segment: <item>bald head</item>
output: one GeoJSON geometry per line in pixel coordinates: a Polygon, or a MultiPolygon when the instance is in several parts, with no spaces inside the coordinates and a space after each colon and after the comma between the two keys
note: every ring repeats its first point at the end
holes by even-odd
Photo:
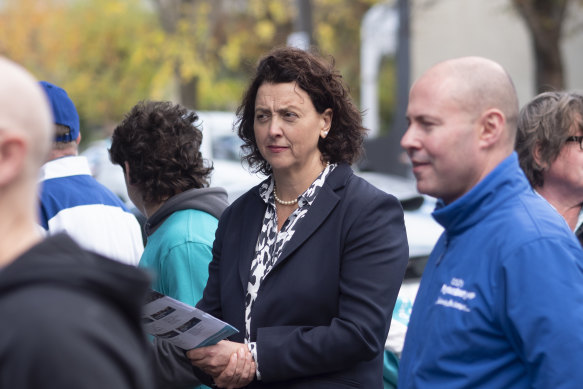
{"type": "Polygon", "coordinates": [[[419,191],[442,199],[447,203],[453,201],[466,193],[514,151],[518,105],[514,86],[506,71],[498,64],[488,59],[476,57],[464,57],[439,63],[431,68],[418,79],[411,88],[407,110],[408,128],[401,141],[411,160],[419,191]]]}
{"type": "Polygon", "coordinates": [[[504,68],[496,62],[482,57],[461,57],[440,62],[428,70],[417,82],[429,78],[440,79],[442,88],[446,88],[450,97],[458,103],[460,107],[472,115],[478,116],[488,109],[498,109],[504,114],[506,121],[506,126],[510,140],[514,143],[519,107],[517,95],[512,79],[504,68]]]}
{"type": "Polygon", "coordinates": [[[39,168],[45,159],[50,147],[53,136],[54,128],[51,111],[46,96],[32,75],[19,65],[5,58],[0,57],[0,132],[18,135],[26,139],[28,155],[26,159],[32,163],[32,168],[39,168]]]}
{"type": "Polygon", "coordinates": [[[48,100],[37,81],[23,68],[10,60],[0,57],[0,215],[0,268],[11,262],[41,239],[37,222],[38,180],[40,167],[47,157],[53,135],[54,127],[48,100]]]}

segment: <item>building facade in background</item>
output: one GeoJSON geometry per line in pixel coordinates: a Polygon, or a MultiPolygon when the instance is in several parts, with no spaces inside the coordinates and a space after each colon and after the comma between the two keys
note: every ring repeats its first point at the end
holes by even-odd
{"type": "MultiPolygon", "coordinates": [[[[435,63],[445,59],[470,55],[476,55],[489,58],[500,63],[508,70],[516,85],[520,104],[524,104],[536,95],[533,46],[525,22],[514,8],[511,0],[411,0],[410,40],[411,66],[411,82],[418,78],[422,73],[435,63]]],[[[583,7],[575,1],[571,1],[565,18],[561,48],[563,59],[566,89],[583,91],[583,7]]]]}

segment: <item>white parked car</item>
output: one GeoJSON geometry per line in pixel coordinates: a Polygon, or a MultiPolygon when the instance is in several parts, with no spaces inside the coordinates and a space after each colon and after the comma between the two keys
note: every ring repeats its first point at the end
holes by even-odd
{"type": "Polygon", "coordinates": [[[357,171],[356,174],[367,180],[367,181],[385,192],[393,195],[399,199],[404,209],[404,217],[409,247],[409,255],[410,259],[408,272],[408,276],[415,277],[420,277],[430,252],[444,229],[435,221],[431,215],[435,205],[435,199],[428,196],[419,194],[416,188],[416,184],[415,180],[389,174],[375,172],[361,171],[357,171]]]}
{"type": "Polygon", "coordinates": [[[221,111],[197,111],[200,121],[196,123],[202,128],[203,134],[203,141],[201,147],[201,152],[203,157],[212,161],[214,168],[211,178],[211,185],[225,188],[229,197],[229,202],[233,202],[237,198],[251,188],[265,179],[264,175],[251,173],[245,168],[241,158],[241,146],[243,143],[234,131],[236,117],[234,113],[221,111]]]}

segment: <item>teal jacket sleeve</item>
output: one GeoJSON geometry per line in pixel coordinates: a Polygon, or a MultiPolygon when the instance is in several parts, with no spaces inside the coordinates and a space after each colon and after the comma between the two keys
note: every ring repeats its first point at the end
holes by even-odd
{"type": "Polygon", "coordinates": [[[163,288],[166,294],[187,304],[194,306],[201,298],[208,279],[208,266],[212,258],[211,247],[203,243],[191,242],[185,242],[172,248],[163,259],[160,267],[161,272],[159,281],[163,288]]]}

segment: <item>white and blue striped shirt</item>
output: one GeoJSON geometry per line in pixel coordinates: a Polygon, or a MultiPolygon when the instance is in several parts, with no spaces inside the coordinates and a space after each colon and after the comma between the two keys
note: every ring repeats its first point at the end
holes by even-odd
{"type": "Polygon", "coordinates": [[[137,265],[143,251],[143,243],[140,226],[136,218],[116,195],[93,178],[86,158],[81,156],[68,156],[48,162],[42,167],[40,177],[41,186],[39,222],[48,235],[60,232],[66,232],[82,247],[127,264],[137,265]]]}

